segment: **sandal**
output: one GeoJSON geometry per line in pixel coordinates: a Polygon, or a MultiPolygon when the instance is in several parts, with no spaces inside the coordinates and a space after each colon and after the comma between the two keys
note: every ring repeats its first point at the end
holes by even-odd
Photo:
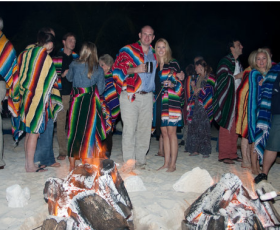
{"type": "Polygon", "coordinates": [[[259,175],[255,177],[254,182],[257,184],[262,181],[265,180],[267,180],[267,175],[263,173],[260,173],[259,175]]]}
{"type": "Polygon", "coordinates": [[[243,159],[239,157],[236,158],[231,160],[233,160],[239,162],[243,162],[243,159]]]}
{"type": "Polygon", "coordinates": [[[60,167],[61,166],[60,163],[56,162],[55,163],[49,166],[50,167],[60,167]]]}

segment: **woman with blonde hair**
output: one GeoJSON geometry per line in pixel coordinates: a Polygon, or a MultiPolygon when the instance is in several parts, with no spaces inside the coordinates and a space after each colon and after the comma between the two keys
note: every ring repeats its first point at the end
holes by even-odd
{"type": "Polygon", "coordinates": [[[213,113],[212,100],[214,93],[215,77],[212,73],[212,68],[203,60],[198,60],[195,64],[195,70],[198,75],[198,77],[190,82],[192,88],[188,102],[187,109],[188,132],[185,150],[190,153],[189,156],[196,156],[202,154],[204,158],[208,158],[211,153],[211,123],[213,119],[213,113]]]}
{"type": "Polygon", "coordinates": [[[68,155],[70,163],[70,171],[74,169],[76,160],[81,158],[83,163],[90,162],[90,159],[100,157],[101,153],[101,142],[106,138],[105,125],[100,102],[99,94],[103,93],[105,86],[104,73],[98,62],[97,49],[94,43],[89,42],[85,42],[82,46],[79,59],[71,63],[66,77],[68,81],[73,82],[73,89],[72,89],[69,114],[68,145],[68,155]]]}
{"type": "MultiPolygon", "coordinates": [[[[172,58],[172,52],[168,43],[165,39],[161,38],[156,42],[155,49],[158,63],[158,67],[156,73],[155,81],[157,96],[156,94],[157,101],[161,102],[156,104],[157,108],[156,116],[157,124],[158,124],[160,120],[160,129],[163,137],[164,151],[164,165],[160,169],[167,168],[167,172],[172,172],[176,170],[176,163],[178,151],[178,143],[176,130],[178,125],[182,118],[181,105],[183,90],[182,83],[176,75],[180,72],[180,68],[178,62],[172,58]]],[[[158,129],[159,125],[156,125],[158,129]]]]}
{"type": "Polygon", "coordinates": [[[269,73],[273,75],[273,71],[270,71],[272,65],[270,56],[265,49],[258,49],[254,55],[253,62],[254,69],[250,72],[249,77],[249,88],[248,111],[248,131],[249,141],[252,145],[251,150],[251,161],[252,173],[256,175],[261,172],[259,164],[262,164],[262,162],[265,145],[264,138],[261,143],[255,144],[258,135],[259,127],[257,130],[257,123],[260,117],[258,112],[259,108],[259,103],[261,99],[261,95],[262,85],[265,79],[266,79],[269,73]]]}
{"type": "Polygon", "coordinates": [[[248,141],[248,107],[249,85],[249,75],[251,71],[254,67],[254,61],[257,51],[252,51],[248,59],[249,67],[244,70],[243,76],[240,84],[237,90],[236,91],[236,114],[235,118],[236,126],[236,133],[240,135],[241,135],[242,139],[241,140],[241,151],[243,160],[240,167],[252,169],[251,168],[251,155],[250,157],[251,145],[248,141]]]}

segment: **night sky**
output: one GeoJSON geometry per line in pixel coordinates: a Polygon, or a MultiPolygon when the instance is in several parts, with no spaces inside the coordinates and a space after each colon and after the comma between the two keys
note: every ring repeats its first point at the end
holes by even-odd
{"type": "Polygon", "coordinates": [[[134,42],[138,40],[138,34],[142,26],[148,24],[154,28],[156,37],[153,44],[161,37],[167,39],[173,52],[173,57],[178,60],[183,70],[192,62],[195,55],[202,55],[215,71],[220,59],[228,53],[226,49],[228,40],[232,37],[238,38],[244,47],[241,61],[244,68],[248,66],[247,60],[250,52],[263,46],[271,46],[274,61],[280,62],[280,37],[279,22],[280,2],[172,2],[0,2],[0,16],[4,21],[4,27],[3,31],[15,46],[17,53],[21,52],[27,45],[35,42],[38,29],[46,26],[51,27],[55,30],[57,43],[55,51],[62,47],[61,39],[64,34],[71,31],[77,35],[77,46],[74,50],[78,52],[83,41],[93,41],[97,46],[99,55],[107,53],[115,57],[121,47],[134,42]]]}

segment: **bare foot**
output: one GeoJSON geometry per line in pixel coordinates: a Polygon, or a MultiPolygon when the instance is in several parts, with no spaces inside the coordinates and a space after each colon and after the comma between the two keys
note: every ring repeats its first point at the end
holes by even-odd
{"type": "Polygon", "coordinates": [[[167,168],[169,167],[164,165],[163,166],[156,170],[157,171],[167,168]]]}
{"type": "Polygon", "coordinates": [[[50,167],[60,167],[61,166],[60,163],[56,162],[55,163],[49,166],[50,167]]]}
{"type": "Polygon", "coordinates": [[[70,164],[69,171],[72,172],[70,171],[74,170],[75,166],[71,166],[70,164]]]}
{"type": "Polygon", "coordinates": [[[256,169],[252,169],[252,173],[253,175],[257,175],[261,173],[261,170],[256,169]]]}
{"type": "Polygon", "coordinates": [[[169,167],[167,171],[165,172],[174,172],[176,170],[176,166],[174,167],[169,167]]]}
{"type": "Polygon", "coordinates": [[[241,165],[242,168],[246,168],[251,169],[251,163],[246,163],[242,162],[241,165]]]}

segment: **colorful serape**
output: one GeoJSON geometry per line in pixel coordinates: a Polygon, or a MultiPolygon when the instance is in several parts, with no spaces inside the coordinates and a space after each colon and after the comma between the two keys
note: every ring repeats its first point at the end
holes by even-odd
{"type": "Polygon", "coordinates": [[[113,126],[120,112],[119,101],[118,95],[116,89],[115,83],[113,77],[112,71],[110,71],[106,74],[105,75],[105,89],[103,94],[106,101],[106,103],[109,108],[110,112],[110,117],[111,115],[113,126]]]}
{"type": "Polygon", "coordinates": [[[174,88],[163,88],[162,92],[162,104],[161,119],[162,121],[166,121],[174,123],[179,122],[182,118],[181,106],[183,103],[183,95],[184,93],[181,81],[176,77],[177,72],[180,72],[180,67],[178,63],[175,59],[171,60],[170,60],[168,64],[164,64],[160,77],[160,81],[163,87],[163,82],[167,80],[169,80],[174,84],[174,88]]]}
{"type": "Polygon", "coordinates": [[[258,70],[254,69],[249,73],[249,87],[248,106],[248,135],[249,143],[251,143],[255,142],[255,134],[257,118],[257,111],[260,99],[261,87],[258,83],[264,78],[262,75],[258,70]]]}
{"type": "MultiPolygon", "coordinates": [[[[198,100],[201,105],[203,105],[210,122],[211,123],[213,119],[213,105],[212,101],[214,93],[215,80],[215,76],[211,74],[207,77],[207,81],[205,87],[203,87],[200,91],[198,95],[198,100]]],[[[187,119],[190,124],[191,122],[193,117],[193,113],[194,109],[196,96],[193,93],[193,91],[191,91],[191,96],[188,102],[187,111],[187,119]]],[[[197,79],[196,77],[195,83],[195,85],[199,78],[199,75],[197,79]]]]}
{"type": "MultiPolygon", "coordinates": [[[[131,74],[126,78],[127,74],[127,70],[130,68],[139,66],[140,64],[144,64],[144,55],[140,41],[139,41],[135,43],[124,47],[120,50],[115,62],[112,67],[113,73],[113,77],[116,83],[116,89],[118,94],[120,95],[123,88],[127,90],[128,98],[132,103],[135,99],[135,93],[139,90],[142,83],[140,76],[137,74],[131,74]]],[[[156,57],[154,49],[150,46],[154,55],[155,60],[157,58],[156,57]]]]}
{"type": "Polygon", "coordinates": [[[20,54],[18,59],[19,71],[19,90],[14,95],[15,98],[20,97],[20,107],[18,115],[20,120],[19,125],[20,134],[24,131],[30,133],[43,133],[48,120],[48,118],[56,119],[58,113],[63,107],[59,91],[56,84],[57,76],[56,71],[51,58],[47,53],[45,48],[41,47],[35,47],[24,51],[20,54]]]}
{"type": "MultiPolygon", "coordinates": [[[[59,56],[53,57],[53,62],[55,66],[58,78],[57,82],[58,84],[59,90],[63,89],[62,88],[61,78],[62,62],[63,58],[60,54],[59,56]]],[[[74,52],[72,52],[73,61],[74,60],[75,60],[79,58],[79,55],[74,52]]],[[[63,53],[63,49],[64,51],[63,47],[59,52],[59,54],[63,53]]]]}
{"type": "Polygon", "coordinates": [[[68,156],[73,157],[77,159],[96,158],[102,157],[101,145],[101,141],[106,138],[106,133],[105,122],[103,117],[99,94],[96,84],[90,87],[84,88],[73,87],[72,92],[72,98],[69,112],[68,135],[68,156]]]}
{"type": "MultiPolygon", "coordinates": [[[[219,125],[226,129],[230,130],[231,126],[234,121],[233,119],[235,115],[235,102],[236,104],[235,97],[235,80],[233,75],[235,70],[235,60],[232,54],[226,56],[219,62],[218,67],[215,87],[214,91],[213,104],[213,114],[214,118],[219,125]]],[[[241,64],[240,66],[240,71],[243,71],[241,64]]]]}
{"type": "Polygon", "coordinates": [[[18,83],[18,68],[17,61],[16,52],[12,44],[6,37],[3,33],[4,32],[0,31],[0,75],[4,78],[6,83],[6,87],[8,90],[8,108],[11,113],[13,117],[16,117],[18,113],[19,105],[19,98],[15,98],[14,95],[14,88],[18,83]]]}
{"type": "Polygon", "coordinates": [[[274,65],[268,72],[263,83],[261,88],[259,105],[257,109],[257,113],[258,115],[256,124],[255,137],[255,145],[254,149],[258,154],[260,163],[262,166],[263,160],[263,156],[264,152],[267,142],[269,136],[269,132],[271,127],[271,102],[273,87],[273,85],[277,77],[280,73],[280,66],[278,65],[274,65]]]}
{"type": "Polygon", "coordinates": [[[251,67],[249,67],[244,71],[243,75],[242,80],[236,92],[236,114],[235,119],[236,129],[236,133],[247,139],[248,139],[248,111],[247,113],[248,106],[249,86],[249,74],[251,70],[251,67]]]}

